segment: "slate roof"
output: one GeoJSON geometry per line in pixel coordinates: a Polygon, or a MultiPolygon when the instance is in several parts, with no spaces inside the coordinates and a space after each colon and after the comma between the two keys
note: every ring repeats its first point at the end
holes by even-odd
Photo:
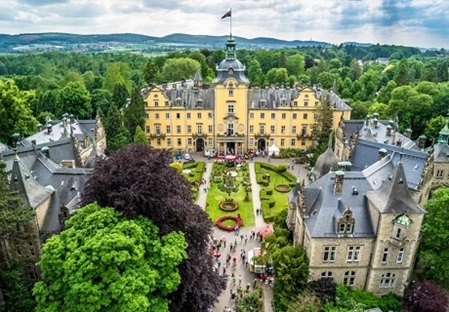
{"type": "Polygon", "coordinates": [[[319,177],[323,176],[328,173],[331,169],[336,170],[338,169],[338,164],[340,160],[335,154],[331,146],[328,146],[327,150],[317,158],[314,168],[310,171],[316,176],[319,177]]]}
{"type": "Polygon", "coordinates": [[[449,145],[447,144],[435,144],[434,147],[434,162],[439,163],[449,163],[449,145]]]}
{"type": "Polygon", "coordinates": [[[357,238],[365,237],[374,237],[374,230],[364,194],[372,188],[362,172],[345,172],[342,194],[334,194],[333,188],[335,180],[335,172],[330,172],[323,177],[305,187],[305,204],[308,216],[306,220],[307,227],[310,234],[313,238],[322,237],[338,237],[336,228],[338,219],[346,208],[350,208],[353,214],[355,221],[353,236],[357,238]],[[359,195],[352,195],[354,186],[356,187],[359,195]]]}
{"type": "Polygon", "coordinates": [[[428,153],[413,149],[407,149],[393,145],[384,144],[374,141],[366,140],[359,137],[351,158],[352,165],[352,170],[361,171],[378,161],[378,150],[384,148],[387,152],[388,155],[392,155],[393,159],[393,163],[398,163],[401,152],[403,155],[403,164],[406,174],[409,188],[413,189],[417,189],[420,183],[422,173],[426,164],[428,153]]]}
{"type": "Polygon", "coordinates": [[[382,213],[390,213],[399,214],[403,213],[414,214],[423,214],[424,210],[417,204],[415,202],[411,196],[408,188],[406,176],[404,171],[404,167],[400,161],[388,178],[384,180],[380,187],[375,190],[366,192],[366,196],[371,202],[375,203],[376,208],[382,213]]]}
{"type": "Polygon", "coordinates": [[[287,194],[288,199],[289,203],[295,203],[295,205],[298,201],[299,191],[300,193],[301,187],[301,183],[298,177],[294,188],[287,194]]]}
{"type": "Polygon", "coordinates": [[[423,209],[414,202],[408,190],[403,164],[394,165],[395,157],[389,155],[363,171],[353,171],[345,172],[342,190],[340,194],[334,194],[334,186],[336,173],[332,171],[305,187],[305,205],[307,213],[306,224],[310,235],[315,238],[337,237],[337,221],[345,209],[351,209],[355,221],[353,237],[358,238],[367,238],[375,236],[375,231],[369,210],[368,203],[368,198],[379,208],[382,213],[424,213],[423,209]]]}

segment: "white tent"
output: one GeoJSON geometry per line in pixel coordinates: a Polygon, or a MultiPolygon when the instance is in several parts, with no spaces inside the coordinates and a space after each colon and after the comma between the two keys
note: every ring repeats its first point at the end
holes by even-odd
{"type": "Polygon", "coordinates": [[[268,148],[269,157],[270,156],[275,156],[279,155],[280,151],[280,149],[274,144],[272,145],[268,148]]]}

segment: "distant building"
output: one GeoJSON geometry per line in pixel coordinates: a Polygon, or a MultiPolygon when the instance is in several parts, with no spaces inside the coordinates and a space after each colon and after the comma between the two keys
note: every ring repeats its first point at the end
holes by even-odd
{"type": "Polygon", "coordinates": [[[28,223],[20,227],[8,237],[0,239],[0,260],[4,263],[8,264],[12,261],[20,259],[26,263],[28,278],[33,281],[38,280],[40,275],[39,269],[34,265],[40,259],[42,244],[52,235],[61,231],[64,226],[64,222],[78,206],[86,182],[93,172],[94,157],[103,155],[106,144],[106,140],[103,127],[99,117],[95,120],[75,120],[72,115],[70,118],[65,117],[59,122],[48,121],[46,126],[41,128],[39,132],[16,143],[16,147],[1,151],[2,160],[6,163],[6,170],[10,172],[10,181],[11,189],[19,191],[24,197],[27,203],[35,212],[35,218],[28,223]]]}
{"type": "Polygon", "coordinates": [[[269,146],[275,145],[281,148],[307,149],[313,143],[312,132],[318,121],[318,110],[322,98],[328,97],[334,111],[334,129],[338,127],[338,123],[341,117],[349,119],[351,110],[345,101],[339,98],[334,92],[317,88],[284,85],[280,84],[249,87],[250,83],[245,74],[246,67],[236,58],[235,41],[231,35],[226,42],[226,57],[216,68],[216,77],[210,86],[204,85],[199,71],[192,80],[168,83],[160,86],[149,86],[143,90],[145,104],[146,120],[145,131],[152,146],[157,148],[201,151],[205,148],[213,148],[219,153],[244,153],[249,150],[267,152],[269,146]]]}

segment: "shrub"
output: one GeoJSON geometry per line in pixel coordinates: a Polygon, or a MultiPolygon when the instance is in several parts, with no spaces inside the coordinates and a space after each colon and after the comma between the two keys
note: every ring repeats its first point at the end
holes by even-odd
{"type": "Polygon", "coordinates": [[[241,227],[243,224],[243,223],[242,219],[238,216],[226,215],[227,216],[223,216],[217,219],[215,223],[220,229],[228,231],[234,231],[237,226],[241,227]],[[235,221],[235,225],[231,226],[226,225],[221,222],[225,221],[226,220],[233,220],[235,221]]]}
{"type": "Polygon", "coordinates": [[[287,166],[284,164],[279,164],[277,167],[277,172],[282,173],[287,171],[287,166]]]}
{"type": "Polygon", "coordinates": [[[265,189],[266,194],[268,195],[272,195],[273,193],[273,189],[269,188],[265,189]]]}

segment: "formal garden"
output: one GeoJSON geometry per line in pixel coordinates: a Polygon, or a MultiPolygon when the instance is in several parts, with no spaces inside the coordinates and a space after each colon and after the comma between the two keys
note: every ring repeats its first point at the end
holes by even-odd
{"type": "Polygon", "coordinates": [[[193,200],[197,199],[200,188],[202,177],[205,167],[205,162],[192,162],[194,163],[190,163],[182,165],[178,163],[173,163],[172,166],[176,168],[177,166],[181,165],[181,170],[182,174],[189,182],[192,186],[192,192],[193,200]]]}
{"type": "Polygon", "coordinates": [[[288,203],[287,194],[295,187],[297,178],[287,171],[287,167],[284,163],[277,166],[261,162],[256,162],[255,164],[256,178],[257,182],[261,187],[260,194],[261,206],[264,220],[267,222],[271,222],[275,216],[287,207],[288,203]]]}
{"type": "Polygon", "coordinates": [[[252,200],[250,176],[247,164],[221,163],[214,163],[210,180],[210,189],[208,190],[206,211],[214,223],[223,230],[233,231],[237,225],[255,226],[255,220],[252,200]]]}

